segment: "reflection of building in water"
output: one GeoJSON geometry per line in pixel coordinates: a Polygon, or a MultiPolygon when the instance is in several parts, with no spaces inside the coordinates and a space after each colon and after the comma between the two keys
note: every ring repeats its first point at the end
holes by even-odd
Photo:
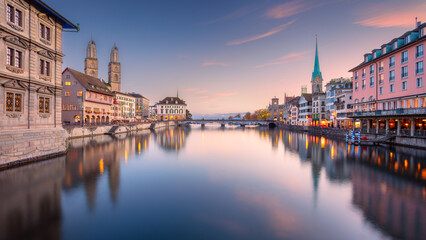
{"type": "Polygon", "coordinates": [[[425,187],[409,182],[361,164],[353,164],[352,169],[353,197],[353,204],[360,208],[368,221],[382,229],[393,237],[404,239],[422,239],[426,234],[426,192],[425,187]]]}
{"type": "Polygon", "coordinates": [[[69,191],[77,187],[81,184],[84,184],[89,207],[93,208],[95,204],[98,179],[102,174],[108,174],[108,178],[111,201],[117,202],[120,177],[120,161],[124,160],[124,163],[127,164],[128,158],[136,154],[139,155],[147,148],[150,140],[150,131],[136,133],[138,135],[129,135],[123,134],[111,136],[98,136],[91,138],[85,138],[75,139],[71,141],[66,164],[66,172],[64,182],[64,189],[69,191]]]}
{"type": "Polygon", "coordinates": [[[155,138],[158,145],[165,150],[170,151],[176,151],[176,152],[185,146],[185,139],[191,131],[190,128],[182,127],[183,128],[179,127],[177,128],[173,128],[163,129],[153,132],[155,138]]]}
{"type": "Polygon", "coordinates": [[[61,231],[61,182],[65,168],[65,156],[51,160],[45,161],[7,170],[1,172],[0,177],[0,239],[60,239],[61,231]]]}

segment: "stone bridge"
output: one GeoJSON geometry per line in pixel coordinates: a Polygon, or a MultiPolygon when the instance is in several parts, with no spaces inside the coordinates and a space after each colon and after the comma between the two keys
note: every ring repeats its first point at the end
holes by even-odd
{"type": "Polygon", "coordinates": [[[247,125],[249,125],[266,126],[270,128],[274,128],[278,127],[278,123],[276,121],[270,120],[236,120],[216,119],[200,119],[198,120],[188,120],[180,121],[179,124],[181,126],[195,124],[200,124],[203,128],[206,124],[211,123],[217,123],[221,125],[221,127],[225,127],[227,125],[225,124],[239,125],[244,128],[247,125]]]}

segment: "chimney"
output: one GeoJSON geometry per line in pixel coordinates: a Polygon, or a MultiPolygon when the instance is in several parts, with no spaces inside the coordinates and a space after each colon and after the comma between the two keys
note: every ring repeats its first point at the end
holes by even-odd
{"type": "Polygon", "coordinates": [[[415,25],[416,28],[420,26],[421,25],[421,21],[416,21],[418,20],[417,16],[415,19],[415,23],[416,27],[415,25]]]}

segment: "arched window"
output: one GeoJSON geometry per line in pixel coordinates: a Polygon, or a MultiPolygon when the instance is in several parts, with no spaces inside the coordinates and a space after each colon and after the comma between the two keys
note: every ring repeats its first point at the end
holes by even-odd
{"type": "Polygon", "coordinates": [[[117,83],[118,81],[118,77],[119,76],[115,75],[114,79],[117,83]]]}
{"type": "Polygon", "coordinates": [[[115,67],[115,71],[117,72],[118,71],[118,67],[115,67]]]}

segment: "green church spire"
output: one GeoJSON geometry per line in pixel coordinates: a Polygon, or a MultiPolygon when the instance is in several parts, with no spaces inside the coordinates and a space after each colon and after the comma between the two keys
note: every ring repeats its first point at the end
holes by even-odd
{"type": "Polygon", "coordinates": [[[322,79],[322,74],[320,70],[319,61],[318,53],[318,49],[317,36],[316,37],[316,46],[315,59],[314,70],[312,74],[312,81],[319,75],[322,79]]]}

